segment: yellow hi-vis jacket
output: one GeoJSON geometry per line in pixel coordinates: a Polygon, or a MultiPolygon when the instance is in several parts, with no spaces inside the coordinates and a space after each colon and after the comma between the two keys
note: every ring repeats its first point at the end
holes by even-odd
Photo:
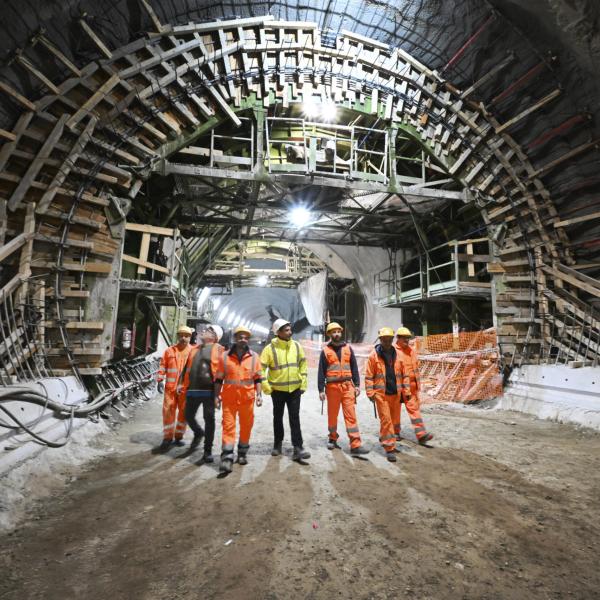
{"type": "Polygon", "coordinates": [[[299,388],[304,392],[307,388],[307,365],[304,350],[300,344],[294,340],[285,341],[276,336],[262,351],[261,358],[263,373],[262,391],[266,394],[270,394],[274,391],[292,392],[299,388]]]}

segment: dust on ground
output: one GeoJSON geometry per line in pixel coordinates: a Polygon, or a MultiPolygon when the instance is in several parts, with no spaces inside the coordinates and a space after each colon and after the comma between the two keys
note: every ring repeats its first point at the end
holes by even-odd
{"type": "Polygon", "coordinates": [[[218,465],[197,465],[201,451],[190,455],[182,448],[157,457],[149,450],[160,441],[160,399],[153,400],[110,436],[111,453],[73,470],[66,483],[31,508],[25,521],[16,529],[0,536],[0,599],[186,599],[392,598],[447,599],[600,598],[598,558],[600,547],[600,434],[515,413],[447,405],[425,407],[424,419],[436,438],[427,449],[416,444],[405,413],[398,463],[388,463],[377,445],[377,425],[369,401],[359,398],[359,421],[365,444],[373,448],[366,461],[350,458],[342,420],[339,425],[343,450],[328,451],[325,447],[327,424],[314,388],[303,397],[302,420],[305,445],[314,455],[307,466],[291,462],[289,446],[284,457],[271,458],[272,431],[270,398],[257,411],[248,466],[235,465],[232,475],[217,479],[218,465]]]}

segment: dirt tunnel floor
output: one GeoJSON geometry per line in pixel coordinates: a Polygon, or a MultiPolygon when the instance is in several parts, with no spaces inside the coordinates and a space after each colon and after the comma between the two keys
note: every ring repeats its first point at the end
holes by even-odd
{"type": "Polygon", "coordinates": [[[306,446],[314,454],[308,466],[291,462],[289,443],[284,457],[271,458],[272,433],[270,397],[258,411],[248,463],[223,480],[216,477],[219,464],[196,466],[201,452],[179,459],[186,449],[174,449],[162,456],[151,455],[150,448],[160,441],[160,398],[139,409],[135,417],[98,441],[105,449],[105,456],[66,474],[71,481],[56,487],[52,496],[36,504],[19,527],[0,538],[0,599],[191,599],[390,598],[449,599],[600,598],[600,510],[600,434],[540,421],[519,414],[453,406],[428,407],[423,411],[427,426],[436,436],[431,448],[418,447],[406,426],[396,465],[387,462],[376,442],[377,428],[371,405],[363,395],[359,401],[359,420],[365,444],[373,448],[368,460],[350,459],[346,436],[342,433],[342,450],[328,451],[325,447],[327,425],[314,389],[303,397],[302,418],[306,446]]]}

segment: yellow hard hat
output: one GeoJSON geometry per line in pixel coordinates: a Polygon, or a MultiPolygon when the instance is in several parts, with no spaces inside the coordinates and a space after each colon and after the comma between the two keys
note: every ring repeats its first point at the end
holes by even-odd
{"type": "Polygon", "coordinates": [[[394,330],[390,327],[382,327],[378,333],[378,338],[390,336],[393,337],[394,335],[394,330]]]}
{"type": "Polygon", "coordinates": [[[250,337],[252,334],[252,333],[248,328],[241,326],[237,326],[239,327],[236,327],[233,333],[235,335],[239,333],[247,333],[250,337]]]}
{"type": "Polygon", "coordinates": [[[190,336],[194,333],[193,329],[185,325],[180,325],[177,331],[177,334],[185,334],[190,336]]]}
{"type": "Polygon", "coordinates": [[[408,328],[404,327],[400,327],[396,332],[397,337],[398,336],[405,337],[412,337],[412,333],[408,328]]]}
{"type": "Polygon", "coordinates": [[[335,322],[331,322],[327,327],[326,329],[326,333],[329,334],[332,330],[337,329],[339,329],[343,331],[343,327],[339,324],[335,322]]]}

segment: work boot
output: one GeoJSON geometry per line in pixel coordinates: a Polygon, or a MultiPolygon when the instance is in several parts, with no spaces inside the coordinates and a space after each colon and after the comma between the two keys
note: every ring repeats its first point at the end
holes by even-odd
{"type": "Polygon", "coordinates": [[[202,461],[205,463],[212,463],[214,462],[214,458],[210,449],[205,449],[202,457],[202,461]]]}
{"type": "Polygon", "coordinates": [[[222,456],[221,461],[219,468],[220,473],[230,473],[232,472],[233,464],[233,459],[232,455],[227,455],[227,456],[223,458],[222,456]]]}
{"type": "Polygon", "coordinates": [[[239,455],[238,456],[238,464],[242,465],[246,465],[249,463],[245,454],[241,454],[239,455]]]}
{"type": "Polygon", "coordinates": [[[331,450],[336,449],[340,449],[340,447],[337,442],[338,441],[329,439],[327,442],[327,449],[331,450]]]}
{"type": "Polygon", "coordinates": [[[279,443],[275,443],[273,448],[271,452],[271,456],[280,456],[282,453],[282,444],[281,442],[279,443]]]}
{"type": "Polygon", "coordinates": [[[402,440],[402,437],[400,433],[396,433],[398,434],[395,434],[395,438],[398,442],[402,440]]]}
{"type": "Polygon", "coordinates": [[[360,447],[352,448],[350,452],[352,456],[363,456],[369,453],[369,450],[368,450],[362,446],[358,446],[360,447]]]}
{"type": "Polygon", "coordinates": [[[198,447],[204,436],[204,433],[199,433],[197,434],[195,433],[192,441],[190,445],[190,451],[194,450],[198,447]]]}
{"type": "Polygon", "coordinates": [[[311,456],[310,452],[309,452],[305,450],[301,447],[295,447],[294,446],[292,459],[295,461],[306,460],[310,458],[311,456]]]}
{"type": "Polygon", "coordinates": [[[426,433],[417,440],[419,444],[423,445],[427,443],[428,441],[432,440],[434,436],[430,433],[426,433]]]}
{"type": "Polygon", "coordinates": [[[172,444],[172,440],[167,439],[163,439],[161,443],[155,450],[156,453],[163,453],[167,452],[170,448],[172,444]]]}
{"type": "Polygon", "coordinates": [[[396,462],[397,460],[395,453],[392,451],[390,452],[386,452],[386,457],[389,462],[396,462]]]}
{"type": "Polygon", "coordinates": [[[185,446],[185,443],[183,439],[175,439],[173,443],[173,445],[178,446],[176,447],[181,447],[185,446]]]}

